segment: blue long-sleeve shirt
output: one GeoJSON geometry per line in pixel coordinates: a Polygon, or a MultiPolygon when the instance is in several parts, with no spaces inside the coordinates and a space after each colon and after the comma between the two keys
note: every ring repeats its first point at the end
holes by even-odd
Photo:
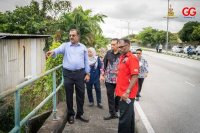
{"type": "Polygon", "coordinates": [[[75,45],[70,42],[65,42],[67,43],[64,43],[60,46],[57,48],[53,50],[55,52],[54,57],[58,54],[62,54],[64,55],[63,60],[63,66],[65,69],[72,70],[76,70],[80,69],[85,68],[85,72],[88,73],[90,72],[90,69],[88,61],[88,55],[87,48],[81,43],[75,44],[75,45]]]}

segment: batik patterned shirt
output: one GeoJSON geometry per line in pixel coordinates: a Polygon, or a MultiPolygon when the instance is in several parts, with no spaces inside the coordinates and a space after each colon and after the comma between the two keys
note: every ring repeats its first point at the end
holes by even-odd
{"type": "Polygon", "coordinates": [[[145,78],[145,73],[146,73],[150,72],[148,70],[148,63],[142,56],[141,59],[139,61],[139,68],[140,66],[138,78],[145,78]]]}

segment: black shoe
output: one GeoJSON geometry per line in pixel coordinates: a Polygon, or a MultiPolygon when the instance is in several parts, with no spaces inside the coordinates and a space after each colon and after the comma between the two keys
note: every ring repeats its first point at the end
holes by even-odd
{"type": "Polygon", "coordinates": [[[74,124],[74,116],[70,116],[68,119],[68,123],[70,124],[74,124]]]}
{"type": "Polygon", "coordinates": [[[98,108],[102,109],[103,107],[101,103],[98,103],[97,106],[98,108]]]}
{"type": "Polygon", "coordinates": [[[139,101],[139,97],[135,97],[137,98],[134,100],[139,101]]]}
{"type": "Polygon", "coordinates": [[[82,116],[78,115],[76,115],[76,119],[78,119],[82,121],[83,122],[84,122],[88,123],[89,121],[90,120],[84,117],[83,118],[83,114],[82,116]]]}
{"type": "Polygon", "coordinates": [[[111,115],[104,117],[104,120],[109,120],[118,118],[118,115],[116,113],[115,115],[111,115]]]}

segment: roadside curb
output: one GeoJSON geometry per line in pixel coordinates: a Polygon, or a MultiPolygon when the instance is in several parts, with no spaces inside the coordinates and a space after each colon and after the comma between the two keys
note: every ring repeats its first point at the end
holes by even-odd
{"type": "MultiPolygon", "coordinates": [[[[200,62],[200,56],[195,56],[197,55],[193,56],[189,56],[177,53],[170,52],[168,51],[169,52],[164,51],[161,53],[158,54],[164,54],[173,56],[177,56],[178,57],[191,59],[195,60],[199,60],[200,62]]],[[[152,49],[145,48],[141,48],[145,51],[155,52],[156,54],[156,51],[152,49]]]]}

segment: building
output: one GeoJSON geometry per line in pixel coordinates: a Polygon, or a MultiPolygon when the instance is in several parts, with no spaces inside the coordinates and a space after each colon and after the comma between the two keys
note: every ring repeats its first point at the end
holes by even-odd
{"type": "Polygon", "coordinates": [[[1,93],[8,90],[13,88],[20,83],[34,76],[39,74],[44,70],[45,62],[45,53],[43,50],[45,46],[45,39],[50,36],[48,35],[36,35],[20,34],[16,34],[0,33],[0,93],[1,93]]]}

